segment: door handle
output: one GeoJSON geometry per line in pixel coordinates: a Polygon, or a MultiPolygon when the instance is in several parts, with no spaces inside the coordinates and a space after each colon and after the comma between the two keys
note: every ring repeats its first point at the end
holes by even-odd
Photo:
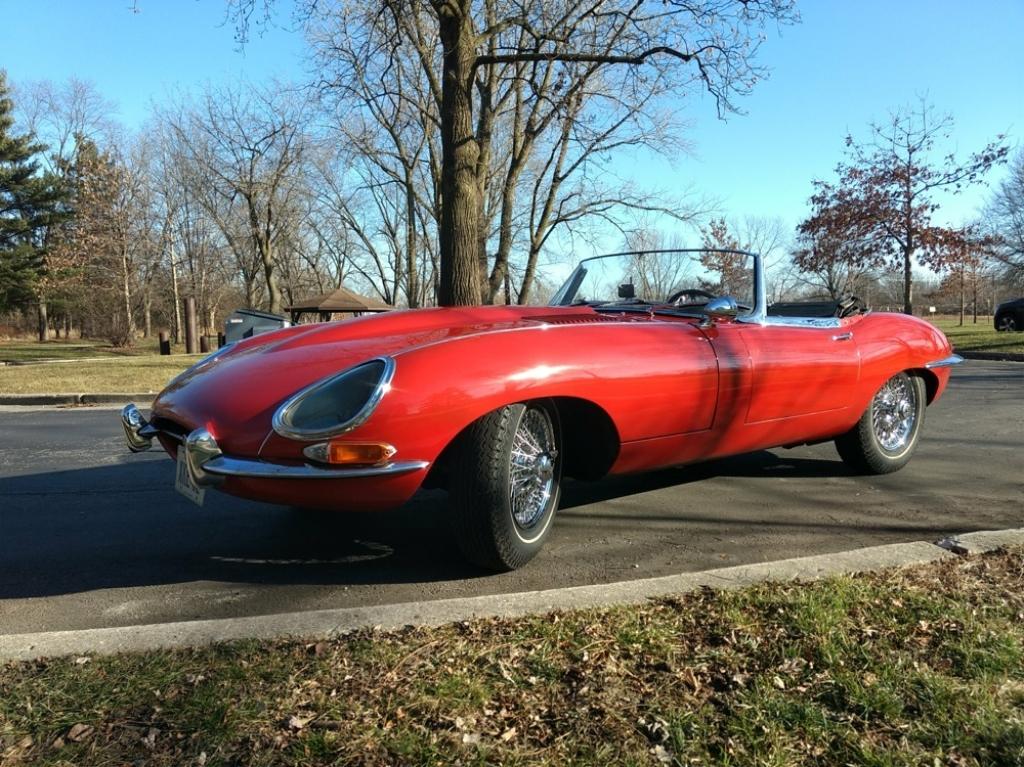
{"type": "Polygon", "coordinates": [[[832,341],[847,341],[852,340],[853,336],[853,332],[848,332],[840,334],[834,335],[832,337],[832,341]]]}

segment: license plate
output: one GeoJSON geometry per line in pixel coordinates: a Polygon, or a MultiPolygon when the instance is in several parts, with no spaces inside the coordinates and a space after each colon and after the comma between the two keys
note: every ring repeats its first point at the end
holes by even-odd
{"type": "Polygon", "coordinates": [[[184,447],[180,447],[177,452],[176,471],[175,490],[199,506],[203,505],[205,493],[205,489],[197,485],[189,470],[184,447]]]}

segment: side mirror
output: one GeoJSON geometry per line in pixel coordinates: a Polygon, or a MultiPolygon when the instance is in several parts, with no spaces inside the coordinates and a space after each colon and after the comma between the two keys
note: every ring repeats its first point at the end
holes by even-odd
{"type": "Polygon", "coordinates": [[[701,324],[702,327],[708,327],[714,325],[717,321],[733,320],[738,316],[738,304],[732,296],[724,296],[712,299],[703,307],[705,318],[701,324]]]}

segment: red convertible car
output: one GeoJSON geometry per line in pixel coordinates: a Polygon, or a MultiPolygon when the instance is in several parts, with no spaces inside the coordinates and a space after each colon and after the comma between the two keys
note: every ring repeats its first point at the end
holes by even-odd
{"type": "Polygon", "coordinates": [[[551,529],[563,476],[587,479],[678,465],[754,450],[834,440],[841,459],[860,472],[887,473],[906,465],[920,438],[926,406],[942,395],[952,366],[961,361],[939,330],[911,316],[867,312],[856,301],[808,305],[806,317],[795,304],[768,306],[761,258],[736,250],[630,252],[583,260],[546,307],[505,306],[408,310],[334,323],[296,326],[246,339],[223,348],[174,379],[154,401],[149,420],[132,404],[121,415],[131,450],[147,450],[154,439],[177,461],[177,489],[201,504],[206,488],[273,503],[353,511],[392,509],[426,486],[445,487],[449,491],[453,534],[467,558],[495,571],[521,567],[537,553],[551,529]]]}

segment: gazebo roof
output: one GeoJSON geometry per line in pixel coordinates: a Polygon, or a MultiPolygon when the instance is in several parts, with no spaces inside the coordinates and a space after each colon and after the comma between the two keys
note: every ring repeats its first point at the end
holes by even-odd
{"type": "Polygon", "coordinates": [[[393,306],[376,299],[360,295],[344,287],[340,287],[332,292],[299,300],[285,308],[291,312],[318,312],[322,313],[337,312],[379,312],[391,310],[393,306]]]}

